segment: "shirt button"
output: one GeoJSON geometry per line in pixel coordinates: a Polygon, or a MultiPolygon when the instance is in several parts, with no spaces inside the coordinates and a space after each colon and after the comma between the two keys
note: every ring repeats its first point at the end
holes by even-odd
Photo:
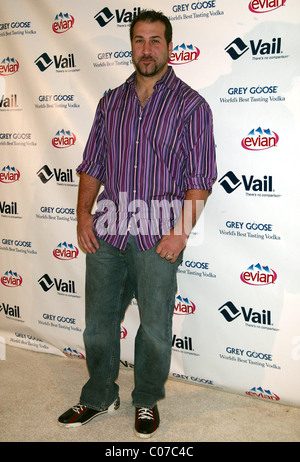
{"type": "Polygon", "coordinates": [[[136,192],[136,190],[133,190],[134,195],[136,192]]]}
{"type": "Polygon", "coordinates": [[[134,165],[134,169],[137,169],[138,166],[136,165],[134,165]]]}
{"type": "Polygon", "coordinates": [[[139,144],[139,140],[138,141],[137,139],[136,144],[139,144]]]}

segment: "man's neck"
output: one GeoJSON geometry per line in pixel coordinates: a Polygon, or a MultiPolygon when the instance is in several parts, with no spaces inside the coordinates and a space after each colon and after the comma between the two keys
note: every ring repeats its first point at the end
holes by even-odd
{"type": "Polygon", "coordinates": [[[149,77],[141,75],[137,70],[136,73],[136,80],[135,85],[136,83],[136,89],[138,93],[140,92],[142,93],[151,94],[156,83],[158,81],[164,76],[168,69],[167,65],[161,72],[153,76],[149,77]]]}

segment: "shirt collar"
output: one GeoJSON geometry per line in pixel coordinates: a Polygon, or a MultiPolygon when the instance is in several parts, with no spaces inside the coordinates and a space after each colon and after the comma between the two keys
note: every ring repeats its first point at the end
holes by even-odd
{"type": "MultiPolygon", "coordinates": [[[[177,78],[173,69],[171,66],[168,66],[168,70],[167,71],[159,81],[158,80],[154,86],[154,89],[158,88],[161,86],[165,86],[170,89],[172,90],[174,89],[176,84],[177,78]]],[[[126,81],[127,84],[131,86],[134,85],[136,76],[136,72],[133,72],[130,76],[126,81]]]]}

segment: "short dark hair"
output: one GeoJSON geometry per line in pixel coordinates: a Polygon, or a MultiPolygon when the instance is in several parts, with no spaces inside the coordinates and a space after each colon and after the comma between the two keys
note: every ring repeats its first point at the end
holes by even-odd
{"type": "Polygon", "coordinates": [[[149,10],[143,9],[145,10],[141,10],[139,14],[135,16],[134,17],[131,23],[130,28],[130,39],[132,42],[133,36],[133,32],[135,24],[140,21],[151,22],[151,23],[159,21],[163,23],[165,26],[165,38],[168,46],[171,41],[172,43],[172,26],[168,18],[161,12],[153,10],[149,10]]]}

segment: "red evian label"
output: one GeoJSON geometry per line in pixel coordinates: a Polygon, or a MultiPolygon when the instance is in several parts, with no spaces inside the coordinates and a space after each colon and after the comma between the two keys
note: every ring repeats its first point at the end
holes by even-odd
{"type": "Polygon", "coordinates": [[[53,32],[60,34],[66,32],[72,28],[74,24],[74,17],[68,13],[62,14],[64,13],[60,13],[58,14],[57,14],[52,25],[52,28],[53,32]]]}
{"type": "Polygon", "coordinates": [[[276,10],[276,9],[280,8],[286,4],[286,0],[251,0],[249,4],[249,10],[254,13],[267,13],[276,10]]]}
{"type": "Polygon", "coordinates": [[[244,137],[241,143],[242,147],[247,150],[256,151],[264,150],[276,147],[279,140],[278,134],[273,131],[269,129],[262,129],[260,126],[259,128],[251,130],[248,135],[244,137]]]}
{"type": "Polygon", "coordinates": [[[173,47],[173,49],[169,59],[169,64],[174,65],[180,65],[189,63],[198,59],[200,52],[199,48],[198,48],[191,44],[192,45],[185,45],[184,43],[179,46],[178,44],[174,49],[173,47]]]}
{"type": "Polygon", "coordinates": [[[257,265],[252,265],[245,271],[241,273],[240,277],[241,281],[247,284],[255,286],[262,286],[272,284],[274,284],[277,278],[277,273],[272,269],[267,266],[263,266],[258,263],[257,265]]]}
{"type": "Polygon", "coordinates": [[[187,315],[194,314],[196,307],[194,303],[192,302],[187,298],[183,298],[179,295],[178,294],[175,301],[174,314],[181,315],[187,315]]]}
{"type": "Polygon", "coordinates": [[[269,390],[266,390],[261,387],[253,387],[250,391],[246,391],[245,394],[252,397],[261,398],[273,401],[278,401],[281,399],[277,395],[269,390]]]}
{"type": "Polygon", "coordinates": [[[77,258],[79,251],[77,247],[73,246],[73,244],[67,244],[65,241],[64,243],[60,243],[53,251],[53,253],[54,257],[60,260],[71,260],[77,258]]]}
{"type": "Polygon", "coordinates": [[[4,286],[12,288],[19,287],[21,286],[23,281],[21,276],[17,273],[11,270],[7,271],[5,273],[1,278],[1,282],[4,286]]]}
{"type": "Polygon", "coordinates": [[[15,167],[5,166],[0,172],[0,182],[3,183],[13,183],[20,180],[20,172],[15,167]]]}
{"type": "Polygon", "coordinates": [[[126,339],[128,333],[126,328],[123,326],[121,326],[120,331],[120,337],[121,341],[122,339],[126,339]]]}
{"type": "Polygon", "coordinates": [[[15,58],[11,58],[7,57],[2,60],[0,64],[0,75],[4,76],[8,76],[18,72],[19,68],[19,63],[15,58]]]}
{"type": "Polygon", "coordinates": [[[52,139],[52,145],[56,148],[63,149],[61,148],[66,148],[70,147],[74,145],[76,141],[76,137],[74,133],[73,134],[70,130],[66,130],[62,129],[63,130],[58,131],[52,139]]]}

